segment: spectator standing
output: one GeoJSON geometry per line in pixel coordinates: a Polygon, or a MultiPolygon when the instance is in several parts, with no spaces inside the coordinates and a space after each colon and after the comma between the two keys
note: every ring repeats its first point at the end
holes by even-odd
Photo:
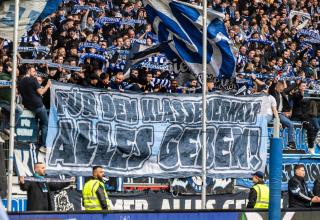
{"type": "Polygon", "coordinates": [[[42,96],[51,86],[51,82],[52,81],[48,80],[47,84],[43,87],[39,84],[36,78],[36,69],[32,66],[27,67],[27,72],[25,76],[21,81],[19,86],[19,90],[22,97],[22,102],[25,108],[33,112],[36,118],[39,119],[39,123],[41,132],[40,146],[39,151],[45,153],[46,153],[46,141],[48,126],[48,116],[47,111],[43,103],[42,96]]]}
{"type": "Polygon", "coordinates": [[[311,119],[312,124],[314,127],[314,136],[316,137],[318,132],[320,128],[320,102],[315,101],[317,100],[312,100],[310,103],[309,108],[308,115],[311,119]]]}
{"type": "Polygon", "coordinates": [[[19,177],[20,189],[27,192],[27,211],[49,211],[53,210],[50,201],[50,192],[53,191],[60,190],[65,187],[69,186],[74,180],[74,176],[71,182],[57,182],[45,181],[46,169],[45,164],[40,162],[35,164],[35,171],[34,178],[40,181],[28,181],[23,176],[19,177]]]}
{"type": "Polygon", "coordinates": [[[269,94],[269,86],[265,85],[262,85],[261,92],[267,96],[271,108],[265,108],[267,109],[267,113],[266,118],[267,116],[267,122],[268,124],[271,123],[274,117],[279,119],[279,115],[277,109],[277,103],[275,99],[272,95],[269,94]]]}
{"type": "Polygon", "coordinates": [[[108,195],[103,181],[104,173],[104,169],[100,166],[94,166],[93,169],[93,175],[85,184],[82,193],[83,200],[83,204],[85,208],[85,210],[110,210],[110,200],[108,199],[108,195]]]}
{"type": "Polygon", "coordinates": [[[297,91],[295,91],[292,95],[293,106],[292,117],[294,120],[301,121],[303,126],[303,128],[307,130],[307,136],[309,152],[312,154],[315,154],[314,145],[314,137],[315,139],[314,132],[314,127],[312,123],[312,120],[307,113],[310,106],[310,102],[303,100],[304,94],[306,87],[306,82],[302,81],[297,86],[297,91]]]}
{"type": "Polygon", "coordinates": [[[269,93],[276,99],[277,105],[280,121],[282,124],[288,128],[288,148],[291,149],[296,149],[294,134],[294,127],[293,123],[290,119],[290,118],[292,114],[292,109],[289,102],[289,98],[288,96],[290,92],[294,89],[295,85],[293,86],[287,87],[287,85],[285,81],[279,80],[280,81],[275,80],[269,89],[269,93]]]}
{"type": "Polygon", "coordinates": [[[253,174],[252,180],[254,184],[254,185],[250,190],[249,197],[249,201],[247,205],[247,208],[253,208],[264,209],[268,209],[269,205],[269,187],[264,183],[263,178],[263,173],[259,171],[257,171],[257,172],[253,174]]]}
{"type": "Polygon", "coordinates": [[[124,81],[124,73],[120,71],[120,72],[117,73],[111,80],[109,84],[109,87],[112,89],[117,90],[121,92],[124,92],[125,88],[126,90],[128,86],[128,83],[124,81]]]}
{"type": "Polygon", "coordinates": [[[290,179],[288,183],[289,199],[289,208],[307,208],[311,207],[311,203],[320,203],[320,199],[318,196],[314,196],[312,192],[308,189],[307,185],[304,179],[305,175],[305,170],[304,166],[300,164],[301,165],[295,165],[294,170],[294,176],[290,179]]]}
{"type": "MultiPolygon", "coordinates": [[[[316,196],[320,196],[320,180],[319,178],[315,180],[313,188],[313,194],[316,196]]],[[[320,203],[316,203],[318,204],[312,204],[312,206],[320,207],[320,203]]]]}

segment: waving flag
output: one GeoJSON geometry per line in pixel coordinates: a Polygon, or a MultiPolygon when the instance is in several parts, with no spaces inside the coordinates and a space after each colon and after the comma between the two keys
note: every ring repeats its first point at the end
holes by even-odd
{"type": "MultiPolygon", "coordinates": [[[[160,42],[173,40],[168,44],[168,48],[166,51],[166,55],[169,59],[173,59],[175,56],[179,56],[189,67],[197,77],[202,71],[202,53],[203,49],[202,42],[202,29],[203,31],[202,17],[203,11],[201,7],[177,1],[161,0],[145,0],[145,8],[147,12],[149,20],[153,25],[154,30],[157,35],[160,42]]],[[[219,78],[231,78],[234,74],[236,62],[230,47],[230,42],[223,20],[224,15],[222,13],[208,9],[207,28],[207,61],[208,67],[207,72],[219,78]]]]}
{"type": "MultiPolygon", "coordinates": [[[[33,25],[36,20],[44,18],[56,10],[61,0],[20,0],[19,7],[19,31],[18,36],[19,38],[26,33],[29,28],[33,25]]],[[[13,40],[14,15],[15,1],[0,1],[0,37],[9,40],[13,40]]]]}

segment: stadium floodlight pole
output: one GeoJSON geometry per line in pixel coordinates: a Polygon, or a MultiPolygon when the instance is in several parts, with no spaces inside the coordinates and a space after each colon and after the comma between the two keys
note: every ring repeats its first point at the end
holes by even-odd
{"type": "Polygon", "coordinates": [[[14,147],[15,125],[15,120],[16,98],[16,88],[17,66],[17,54],[18,38],[18,34],[19,12],[19,0],[15,0],[15,6],[14,23],[13,44],[13,66],[12,79],[11,96],[10,129],[9,150],[8,171],[8,186],[7,205],[7,209],[8,211],[12,211],[12,199],[13,167],[13,155],[14,147]]]}
{"type": "Polygon", "coordinates": [[[206,170],[206,139],[206,124],[207,120],[206,113],[206,105],[207,83],[207,2],[206,0],[201,2],[203,2],[203,38],[202,37],[203,45],[202,61],[203,67],[202,88],[202,192],[201,196],[202,202],[202,209],[206,209],[206,179],[207,175],[206,170]]]}

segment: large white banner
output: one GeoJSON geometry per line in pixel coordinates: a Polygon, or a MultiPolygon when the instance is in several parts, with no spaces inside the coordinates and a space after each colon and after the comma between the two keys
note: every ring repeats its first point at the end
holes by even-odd
{"type": "MultiPolygon", "coordinates": [[[[90,175],[94,165],[100,165],[104,166],[109,176],[148,176],[164,178],[197,176],[201,174],[201,94],[188,95],[119,93],[80,87],[67,84],[53,84],[51,91],[51,104],[47,145],[47,168],[49,172],[57,174],[90,175]]],[[[264,171],[267,157],[267,126],[263,111],[267,108],[266,98],[259,96],[238,97],[211,93],[207,99],[207,169],[208,176],[217,178],[240,177],[248,177],[257,170],[264,171]]]]}
{"type": "MultiPolygon", "coordinates": [[[[26,33],[26,32],[40,16],[43,17],[55,11],[61,1],[62,0],[20,0],[19,7],[19,29],[18,36],[19,38],[26,33]]],[[[2,0],[0,3],[0,38],[8,39],[9,40],[13,40],[14,15],[15,1],[13,0],[2,0]]]]}

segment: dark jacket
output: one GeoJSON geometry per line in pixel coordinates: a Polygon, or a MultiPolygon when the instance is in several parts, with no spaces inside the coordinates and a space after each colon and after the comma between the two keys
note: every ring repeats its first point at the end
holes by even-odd
{"type": "MultiPolygon", "coordinates": [[[[313,190],[313,194],[316,196],[320,196],[320,180],[318,179],[316,179],[314,183],[313,190]]],[[[320,207],[320,204],[319,203],[315,203],[313,204],[312,205],[312,206],[319,207],[320,207]]]]}
{"type": "MultiPolygon", "coordinates": [[[[256,190],[252,187],[251,187],[249,195],[248,200],[247,208],[254,208],[257,198],[257,194],[256,190]]],[[[260,182],[255,184],[255,185],[260,184],[265,184],[264,181],[262,181],[260,182]]]]}
{"type": "Polygon", "coordinates": [[[306,100],[303,100],[303,96],[300,92],[296,92],[292,94],[291,98],[293,102],[293,105],[292,118],[299,120],[307,120],[308,118],[308,114],[306,114],[308,111],[310,106],[310,102],[306,100]]]}
{"type": "Polygon", "coordinates": [[[274,83],[270,86],[269,91],[270,95],[274,96],[274,97],[276,100],[278,108],[279,108],[280,102],[280,96],[282,96],[282,103],[283,105],[282,112],[288,112],[293,108],[290,105],[289,98],[288,96],[291,91],[297,86],[294,83],[293,85],[288,87],[281,93],[277,92],[275,89],[276,84],[274,83]]]}
{"type": "Polygon", "coordinates": [[[294,176],[289,180],[288,184],[289,200],[289,208],[306,208],[310,207],[311,201],[311,200],[313,196],[312,192],[309,191],[306,183],[305,182],[304,178],[296,176],[294,176]]]}
{"type": "Polygon", "coordinates": [[[112,78],[109,84],[109,86],[111,89],[118,90],[122,89],[126,90],[124,89],[129,89],[130,87],[130,85],[126,82],[124,81],[119,84],[116,83],[114,78],[112,78]]]}
{"type": "Polygon", "coordinates": [[[41,182],[35,182],[25,181],[25,183],[24,184],[20,184],[20,189],[24,191],[27,191],[27,211],[48,211],[53,210],[53,208],[50,203],[50,192],[53,191],[59,190],[71,184],[65,182],[61,183],[55,183],[51,182],[47,183],[41,182]]]}

